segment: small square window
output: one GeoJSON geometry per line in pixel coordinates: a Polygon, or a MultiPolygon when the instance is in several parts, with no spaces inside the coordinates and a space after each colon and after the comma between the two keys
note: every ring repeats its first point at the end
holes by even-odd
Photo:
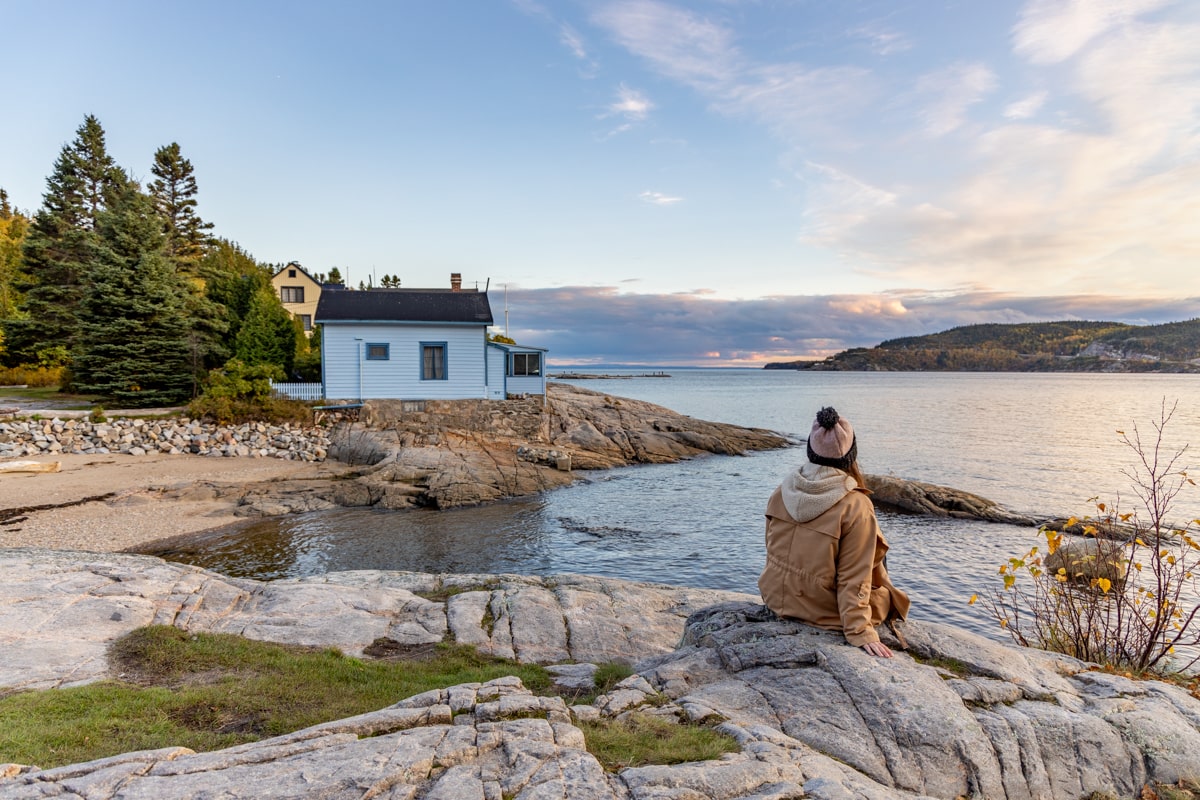
{"type": "Polygon", "coordinates": [[[297,274],[296,270],[291,268],[288,272],[288,278],[296,278],[297,274]]]}
{"type": "Polygon", "coordinates": [[[368,343],[365,345],[366,351],[365,359],[369,360],[389,360],[389,344],[383,343],[368,343]]]}

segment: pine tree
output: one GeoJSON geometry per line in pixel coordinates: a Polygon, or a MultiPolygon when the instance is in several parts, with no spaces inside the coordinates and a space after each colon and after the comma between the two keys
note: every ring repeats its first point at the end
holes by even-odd
{"type": "Polygon", "coordinates": [[[89,115],[77,131],[76,139],[63,148],[47,181],[43,204],[34,217],[23,244],[24,278],[16,284],[16,290],[25,292],[17,315],[4,321],[6,349],[5,364],[12,365],[63,360],[77,342],[80,324],[78,314],[82,292],[81,275],[96,246],[95,228],[98,218],[118,191],[128,183],[128,178],[107,153],[103,131],[96,117],[89,115]]]}
{"type": "Polygon", "coordinates": [[[292,375],[296,349],[296,337],[293,317],[282,305],[269,283],[266,287],[260,289],[251,297],[248,309],[238,332],[234,345],[234,356],[250,365],[273,364],[281,367],[285,375],[292,375]]]}
{"type": "Polygon", "coordinates": [[[157,149],[151,171],[157,177],[150,185],[149,190],[159,214],[166,224],[168,253],[182,272],[193,272],[198,259],[202,256],[212,224],[203,221],[196,212],[198,190],[191,161],[182,157],[178,142],[157,149]]]}
{"type": "Polygon", "coordinates": [[[112,207],[98,214],[95,244],[85,277],[86,288],[82,297],[82,331],[72,364],[74,386],[78,391],[103,395],[121,406],[138,407],[170,405],[185,401],[191,395],[192,379],[188,361],[187,310],[189,290],[176,273],[167,252],[167,241],[151,198],[130,182],[114,200],[112,207]]]}
{"type": "Polygon", "coordinates": [[[340,271],[338,267],[335,266],[330,269],[328,276],[328,282],[334,284],[343,284],[344,282],[340,271]]]}

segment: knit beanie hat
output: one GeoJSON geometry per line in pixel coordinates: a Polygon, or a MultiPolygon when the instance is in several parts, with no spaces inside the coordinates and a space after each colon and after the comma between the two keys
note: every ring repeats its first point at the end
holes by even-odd
{"type": "Polygon", "coordinates": [[[849,421],[841,417],[833,407],[823,407],[817,414],[808,439],[807,450],[809,461],[818,464],[847,470],[857,457],[857,446],[855,434],[849,421]]]}

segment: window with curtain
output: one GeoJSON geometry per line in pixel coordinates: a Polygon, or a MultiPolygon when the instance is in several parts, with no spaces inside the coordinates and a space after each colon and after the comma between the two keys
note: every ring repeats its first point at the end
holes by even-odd
{"type": "Polygon", "coordinates": [[[446,380],[446,345],[442,343],[422,343],[422,367],[421,380],[446,380]]]}
{"type": "Polygon", "coordinates": [[[369,343],[365,345],[366,352],[364,357],[368,360],[389,360],[389,344],[385,343],[369,343]]]}
{"type": "Polygon", "coordinates": [[[304,287],[280,286],[281,302],[286,303],[304,303],[304,287]]]}

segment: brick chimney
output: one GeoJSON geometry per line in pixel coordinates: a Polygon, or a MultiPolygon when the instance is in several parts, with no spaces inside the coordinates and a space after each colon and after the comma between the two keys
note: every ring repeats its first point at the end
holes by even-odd
{"type": "Polygon", "coordinates": [[[452,291],[461,291],[461,273],[451,273],[450,279],[451,281],[451,287],[452,291]]]}

